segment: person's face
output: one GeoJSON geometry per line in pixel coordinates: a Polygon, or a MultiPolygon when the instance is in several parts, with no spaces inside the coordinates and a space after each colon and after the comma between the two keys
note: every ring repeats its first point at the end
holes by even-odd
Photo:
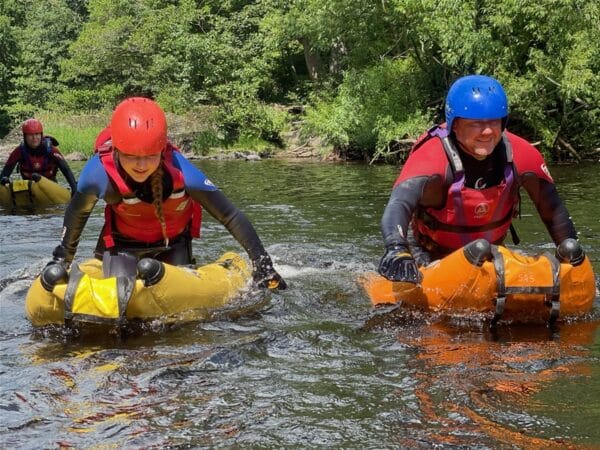
{"type": "Polygon", "coordinates": [[[501,139],[502,129],[502,119],[494,119],[484,120],[457,118],[453,123],[453,130],[458,141],[462,149],[477,159],[482,160],[489,156],[501,139]]]}
{"type": "Polygon", "coordinates": [[[24,139],[28,147],[29,147],[33,149],[37,148],[40,144],[42,139],[42,135],[41,133],[31,134],[27,133],[29,134],[24,134],[24,139]]]}
{"type": "Polygon", "coordinates": [[[140,183],[146,181],[149,177],[159,166],[161,162],[161,153],[152,154],[152,155],[141,156],[126,154],[119,151],[118,154],[118,160],[120,165],[127,174],[135,181],[140,183]]]}

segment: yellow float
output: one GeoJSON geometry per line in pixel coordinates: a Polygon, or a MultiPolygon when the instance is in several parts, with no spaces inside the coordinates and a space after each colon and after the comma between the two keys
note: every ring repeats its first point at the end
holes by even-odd
{"type": "Polygon", "coordinates": [[[49,179],[42,176],[38,181],[30,180],[15,180],[5,185],[0,185],[0,205],[11,209],[24,208],[41,207],[69,203],[71,196],[71,192],[65,187],[49,179]]]}
{"type": "Polygon", "coordinates": [[[107,268],[99,259],[91,259],[79,265],[74,264],[68,274],[64,267],[58,264],[43,272],[34,282],[27,294],[25,303],[26,315],[33,325],[37,327],[53,324],[91,323],[123,325],[131,320],[146,320],[159,319],[165,323],[200,320],[205,320],[216,310],[230,306],[247,285],[251,274],[247,262],[238,254],[229,251],[212,263],[196,268],[174,266],[148,258],[140,260],[134,268],[138,274],[130,277],[106,275],[107,268]]]}
{"type": "Polygon", "coordinates": [[[359,280],[374,306],[389,304],[400,304],[425,310],[453,314],[486,313],[492,316],[493,324],[502,318],[513,322],[530,323],[554,322],[560,315],[561,318],[581,316],[591,311],[596,295],[595,277],[588,257],[584,255],[578,242],[573,239],[567,239],[558,247],[558,253],[565,256],[560,261],[553,255],[548,254],[529,256],[501,246],[490,245],[487,241],[480,239],[421,269],[422,280],[420,284],[390,281],[374,273],[366,274],[359,280]]]}

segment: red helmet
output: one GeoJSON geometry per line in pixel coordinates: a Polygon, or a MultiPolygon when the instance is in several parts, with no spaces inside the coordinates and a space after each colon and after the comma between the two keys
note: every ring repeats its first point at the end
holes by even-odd
{"type": "Polygon", "coordinates": [[[127,154],[145,156],[162,152],[166,148],[167,140],[167,127],[165,114],[159,106],[152,100],[140,97],[133,97],[124,100],[116,107],[112,115],[110,126],[113,147],[127,154]]]}
{"type": "Polygon", "coordinates": [[[39,120],[31,118],[23,122],[22,126],[22,130],[23,134],[42,134],[43,132],[43,128],[42,124],[39,120]]]}

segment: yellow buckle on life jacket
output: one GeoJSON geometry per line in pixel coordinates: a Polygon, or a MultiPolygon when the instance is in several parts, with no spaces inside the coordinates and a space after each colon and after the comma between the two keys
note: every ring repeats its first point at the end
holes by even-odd
{"type": "Polygon", "coordinates": [[[12,191],[15,193],[29,190],[29,180],[16,180],[12,182],[12,191]]]}
{"type": "Polygon", "coordinates": [[[112,277],[101,279],[93,278],[84,273],[77,287],[74,297],[72,307],[72,313],[109,319],[119,319],[119,299],[117,285],[117,277],[112,277]]]}

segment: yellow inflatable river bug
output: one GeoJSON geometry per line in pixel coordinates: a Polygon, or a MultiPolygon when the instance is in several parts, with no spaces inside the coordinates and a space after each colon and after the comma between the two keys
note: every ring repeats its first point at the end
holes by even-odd
{"type": "Polygon", "coordinates": [[[74,321],[80,323],[105,323],[122,325],[131,319],[149,320],[159,318],[166,322],[201,320],[208,318],[212,311],[229,305],[247,284],[250,277],[250,271],[247,262],[238,254],[229,251],[212,263],[194,269],[170,265],[147,257],[137,263],[138,277],[106,276],[100,260],[92,259],[79,265],[74,264],[69,273],[60,265],[51,266],[53,270],[46,270],[34,282],[27,294],[25,303],[26,315],[33,325],[37,327],[52,324],[69,324],[74,321]]]}
{"type": "Polygon", "coordinates": [[[58,204],[65,204],[70,201],[71,195],[69,189],[42,176],[39,181],[27,180],[15,180],[5,185],[0,185],[0,205],[14,209],[19,208],[41,206],[48,206],[58,204]]]}

